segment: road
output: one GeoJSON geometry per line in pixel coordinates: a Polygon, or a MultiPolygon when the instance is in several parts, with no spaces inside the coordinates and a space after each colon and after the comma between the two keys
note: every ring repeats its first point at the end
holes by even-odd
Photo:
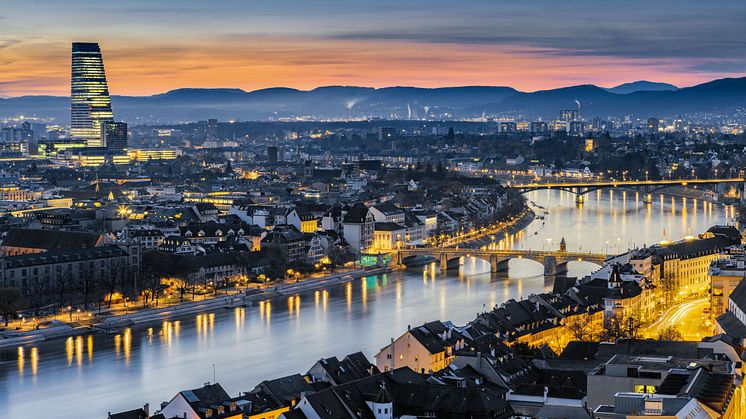
{"type": "Polygon", "coordinates": [[[671,307],[654,323],[642,330],[642,336],[650,338],[657,338],[659,333],[668,327],[675,326],[682,335],[684,340],[699,340],[704,336],[711,334],[711,328],[705,325],[702,317],[703,311],[709,304],[707,299],[703,298],[678,304],[671,307]]]}

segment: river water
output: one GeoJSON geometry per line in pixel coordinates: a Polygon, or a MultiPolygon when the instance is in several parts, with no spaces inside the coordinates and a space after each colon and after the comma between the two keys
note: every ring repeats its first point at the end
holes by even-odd
{"type": "MultiPolygon", "coordinates": [[[[215,378],[232,396],[251,389],[262,380],[305,372],[320,357],[339,356],[360,350],[370,358],[391,339],[407,328],[434,319],[450,320],[459,325],[473,319],[478,312],[511,298],[517,299],[551,289],[551,281],[544,279],[542,265],[528,260],[511,260],[509,273],[490,274],[488,262],[467,258],[460,270],[441,273],[435,264],[359,280],[318,291],[264,302],[245,308],[225,309],[133,329],[116,336],[94,335],[48,341],[37,345],[0,351],[0,416],[14,418],[69,418],[82,416],[106,418],[107,413],[133,409],[148,401],[154,408],[180,390],[198,387],[215,378]]],[[[544,220],[537,220],[516,236],[496,237],[494,245],[527,249],[555,249],[564,237],[569,250],[614,253],[635,246],[702,233],[713,224],[726,223],[735,216],[735,209],[691,199],[654,196],[652,204],[644,204],[635,192],[601,191],[588,195],[583,206],[577,206],[571,193],[552,190],[531,192],[527,198],[545,209],[544,220]]],[[[570,262],[568,275],[577,276],[588,274],[596,266],[586,262],[570,262]]]]}

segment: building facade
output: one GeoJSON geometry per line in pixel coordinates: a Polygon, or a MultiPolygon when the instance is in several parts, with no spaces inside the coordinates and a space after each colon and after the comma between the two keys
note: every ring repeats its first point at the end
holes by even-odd
{"type": "Polygon", "coordinates": [[[71,137],[85,139],[87,147],[102,147],[101,130],[102,123],[113,121],[113,115],[101,50],[97,43],[74,42],[72,46],[71,114],[71,137]]]}

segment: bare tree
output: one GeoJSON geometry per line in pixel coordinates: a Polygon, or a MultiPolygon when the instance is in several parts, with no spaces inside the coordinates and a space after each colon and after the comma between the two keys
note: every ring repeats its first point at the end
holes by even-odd
{"type": "Polygon", "coordinates": [[[105,274],[101,279],[102,289],[106,291],[108,299],[106,307],[111,308],[114,293],[122,289],[123,278],[126,273],[123,264],[121,260],[112,258],[106,261],[106,269],[105,274]]]}
{"type": "Polygon", "coordinates": [[[32,275],[28,282],[29,290],[31,297],[31,307],[38,308],[42,306],[44,302],[49,285],[48,281],[43,277],[39,275],[32,275]]]}
{"type": "Polygon", "coordinates": [[[87,309],[90,301],[90,296],[96,291],[97,285],[95,276],[95,269],[92,262],[88,263],[82,262],[79,267],[78,276],[74,282],[74,285],[78,292],[82,295],[84,307],[87,309]]]}
{"type": "Polygon", "coordinates": [[[572,316],[566,318],[565,322],[565,326],[569,333],[572,339],[579,341],[596,341],[599,337],[600,332],[594,321],[592,313],[583,313],[572,316]]]}
{"type": "Polygon", "coordinates": [[[0,288],[0,315],[4,317],[5,326],[8,327],[9,319],[14,316],[17,311],[23,308],[24,302],[22,291],[17,288],[0,288]]]}
{"type": "Polygon", "coordinates": [[[675,325],[671,325],[664,328],[659,331],[658,336],[658,340],[675,341],[679,341],[683,339],[682,333],[678,329],[675,325]]]}
{"type": "Polygon", "coordinates": [[[69,301],[69,298],[72,276],[70,272],[66,270],[61,266],[57,265],[55,269],[54,276],[53,287],[57,302],[61,308],[66,306],[69,301]]]}
{"type": "Polygon", "coordinates": [[[642,321],[635,315],[622,315],[620,316],[614,316],[607,320],[605,329],[603,335],[604,340],[613,341],[620,339],[634,339],[638,338],[642,327],[642,321]]]}

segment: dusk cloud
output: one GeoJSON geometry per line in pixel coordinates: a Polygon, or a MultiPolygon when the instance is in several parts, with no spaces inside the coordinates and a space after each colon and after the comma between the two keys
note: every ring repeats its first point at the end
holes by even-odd
{"type": "MultiPolygon", "coordinates": [[[[122,94],[156,93],[174,87],[238,87],[249,89],[281,85],[304,88],[341,82],[372,86],[392,84],[419,84],[429,86],[463,84],[509,85],[526,90],[554,87],[569,83],[613,84],[647,77],[686,86],[718,77],[743,75],[746,67],[746,36],[742,28],[746,15],[746,2],[733,0],[695,1],[691,0],[621,1],[566,0],[506,1],[384,0],[374,1],[226,0],[212,3],[196,0],[105,2],[88,0],[54,1],[5,0],[0,49],[0,62],[4,63],[0,94],[22,94],[25,85],[11,83],[20,77],[64,80],[69,70],[69,44],[74,40],[100,41],[112,84],[122,94]]],[[[50,87],[49,93],[64,93],[70,88],[66,84],[50,87]]]]}

